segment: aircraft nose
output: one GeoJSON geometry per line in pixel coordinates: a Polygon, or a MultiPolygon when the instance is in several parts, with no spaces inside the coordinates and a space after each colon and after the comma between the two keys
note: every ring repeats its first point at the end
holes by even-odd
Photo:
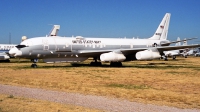
{"type": "Polygon", "coordinates": [[[22,54],[22,52],[18,49],[15,47],[11,49],[10,49],[9,53],[11,56],[15,56],[15,57],[23,55],[22,54]]]}

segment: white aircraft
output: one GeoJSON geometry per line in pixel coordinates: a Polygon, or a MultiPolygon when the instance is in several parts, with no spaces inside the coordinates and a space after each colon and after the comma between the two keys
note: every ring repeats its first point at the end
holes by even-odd
{"type": "Polygon", "coordinates": [[[182,52],[184,53],[182,53],[185,58],[187,58],[187,56],[196,56],[194,55],[198,52],[195,50],[195,48],[191,49],[187,49],[182,52]]]}
{"type": "MultiPolygon", "coordinates": [[[[187,58],[187,56],[195,55],[196,51],[194,49],[196,48],[185,48],[187,49],[183,49],[181,55],[186,58],[187,58]]],[[[183,42],[183,45],[189,45],[187,43],[187,39],[185,38],[183,42]]]]}
{"type": "Polygon", "coordinates": [[[54,25],[52,29],[50,34],[48,35],[51,36],[57,36],[58,32],[60,29],[60,25],[54,25]]]}
{"type": "MultiPolygon", "coordinates": [[[[164,51],[165,56],[168,57],[173,57],[171,58],[176,59],[176,55],[177,56],[181,55],[184,56],[186,59],[187,57],[188,52],[185,52],[189,49],[187,48],[185,49],[181,49],[168,51],[164,51]]],[[[182,40],[183,41],[183,45],[187,45],[187,40],[197,39],[195,38],[190,38],[188,39],[184,38],[186,39],[182,40]]],[[[176,42],[175,46],[180,46],[181,45],[181,41],[179,37],[177,39],[177,44],[176,42]]],[[[165,58],[166,60],[168,59],[166,58],[165,58]]]]}
{"type": "Polygon", "coordinates": [[[197,51],[194,56],[196,56],[196,57],[200,56],[200,48],[196,48],[196,52],[197,51]]]}
{"type": "MultiPolygon", "coordinates": [[[[168,57],[173,57],[171,58],[176,59],[176,56],[180,55],[180,50],[172,50],[168,51],[164,51],[165,56],[168,57]]],[[[174,45],[176,46],[180,46],[181,44],[181,42],[179,42],[174,45]]],[[[180,41],[180,38],[178,36],[177,41],[180,41]]],[[[167,59],[166,57],[165,59],[167,59]]]]}
{"type": "Polygon", "coordinates": [[[98,62],[98,60],[105,62],[110,62],[110,66],[122,66],[121,62],[126,61],[131,61],[136,59],[139,60],[150,60],[154,59],[159,58],[164,55],[163,51],[174,50],[178,49],[196,47],[200,46],[200,45],[184,46],[167,46],[173,43],[177,42],[170,42],[167,38],[168,30],[170,19],[170,13],[166,13],[153,36],[147,39],[130,39],[108,38],[85,38],[81,36],[73,37],[61,37],[57,36],[47,37],[37,37],[28,39],[22,42],[14,48],[9,51],[9,54],[16,57],[23,58],[31,59],[33,63],[30,67],[37,67],[36,63],[38,59],[43,59],[43,61],[47,63],[68,62],[72,63],[75,62],[80,62],[84,61],[90,57],[93,57],[94,61],[89,64],[94,65],[101,65],[101,62],[98,62]]]}
{"type": "MultiPolygon", "coordinates": [[[[14,44],[0,44],[0,61],[9,62],[10,62],[9,58],[10,60],[10,55],[9,57],[8,53],[10,49],[16,47],[14,46],[18,46],[14,44]]],[[[51,31],[49,36],[56,36],[57,35],[60,28],[60,25],[54,25],[51,31]]],[[[26,36],[22,36],[22,41],[26,40],[28,38],[26,36]]]]}
{"type": "Polygon", "coordinates": [[[11,61],[9,60],[10,58],[8,54],[8,53],[10,49],[15,47],[17,45],[11,44],[0,44],[0,61],[9,62],[11,61]]]}

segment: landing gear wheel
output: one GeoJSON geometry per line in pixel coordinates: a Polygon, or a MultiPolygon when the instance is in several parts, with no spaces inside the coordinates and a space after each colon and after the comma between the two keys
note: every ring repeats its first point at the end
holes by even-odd
{"type": "Polygon", "coordinates": [[[37,68],[37,64],[36,64],[38,61],[38,59],[32,59],[30,60],[34,63],[30,66],[33,68],[37,68]]]}
{"type": "Polygon", "coordinates": [[[0,60],[0,62],[10,62],[9,58],[8,60],[0,60]]]}
{"type": "Polygon", "coordinates": [[[110,62],[110,66],[113,67],[122,67],[122,63],[120,62],[110,62]]]}
{"type": "Polygon", "coordinates": [[[173,60],[177,59],[176,58],[176,56],[173,56],[173,60]]]}
{"type": "Polygon", "coordinates": [[[101,66],[103,64],[100,62],[91,62],[90,65],[93,66],[101,66]]]}
{"type": "Polygon", "coordinates": [[[164,57],[164,61],[168,61],[168,58],[166,57],[164,57]]]}
{"type": "Polygon", "coordinates": [[[30,66],[33,68],[37,68],[37,63],[36,65],[35,63],[30,66]]]}
{"type": "Polygon", "coordinates": [[[98,62],[96,57],[93,58],[94,62],[93,60],[90,64],[92,66],[101,66],[103,64],[100,62],[98,62]]]}

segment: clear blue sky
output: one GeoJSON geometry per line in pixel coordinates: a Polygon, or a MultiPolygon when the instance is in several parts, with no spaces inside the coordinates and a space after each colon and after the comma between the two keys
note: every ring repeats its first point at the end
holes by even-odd
{"type": "Polygon", "coordinates": [[[59,32],[59,36],[74,36],[97,37],[105,37],[117,38],[122,37],[133,38],[131,37],[147,38],[153,35],[163,17],[167,12],[171,13],[171,17],[168,36],[168,40],[176,40],[179,36],[182,40],[183,38],[200,37],[200,0],[0,0],[0,34],[1,44],[5,43],[9,43],[9,31],[11,34],[12,43],[19,44],[21,40],[21,37],[25,35],[29,38],[40,36],[44,36],[49,33],[52,28],[51,24],[58,24],[62,26],[59,32]]]}

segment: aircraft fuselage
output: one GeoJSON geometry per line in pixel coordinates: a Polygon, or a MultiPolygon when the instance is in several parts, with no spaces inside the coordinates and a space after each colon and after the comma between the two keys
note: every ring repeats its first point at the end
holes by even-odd
{"type": "MultiPolygon", "coordinates": [[[[97,50],[97,51],[101,50],[114,49],[112,50],[118,49],[122,49],[141,48],[145,48],[152,47],[156,44],[158,46],[160,46],[161,40],[138,39],[122,39],[102,38],[83,38],[63,37],[39,37],[37,38],[28,39],[21,43],[21,45],[23,45],[28,46],[20,49],[23,55],[22,59],[23,58],[33,59],[36,58],[40,59],[41,58],[67,58],[90,57],[94,57],[94,54],[90,55],[91,54],[86,54],[80,52],[83,50],[93,50],[91,51],[97,50]]],[[[97,56],[100,55],[97,52],[97,56]]],[[[16,56],[19,57],[21,56],[16,56]]]]}

